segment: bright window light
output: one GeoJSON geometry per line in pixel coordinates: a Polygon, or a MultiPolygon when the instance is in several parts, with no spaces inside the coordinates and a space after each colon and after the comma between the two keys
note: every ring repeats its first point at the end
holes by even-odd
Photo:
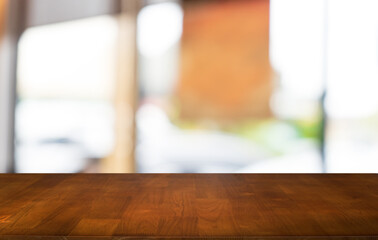
{"type": "Polygon", "coordinates": [[[325,2],[317,0],[270,0],[270,57],[272,65],[278,76],[280,82],[279,84],[283,90],[292,96],[296,96],[302,98],[308,98],[317,99],[321,95],[323,90],[324,34],[324,16],[325,2]]]}
{"type": "Polygon", "coordinates": [[[111,99],[113,90],[113,82],[107,79],[116,79],[116,49],[118,37],[118,23],[116,19],[110,16],[97,17],[31,28],[24,33],[19,44],[19,67],[18,76],[19,80],[18,87],[19,94],[23,97],[70,97],[92,99],[100,98],[111,99]]]}
{"type": "Polygon", "coordinates": [[[113,148],[114,133],[113,124],[114,120],[112,103],[114,95],[113,90],[117,72],[118,20],[112,16],[101,16],[90,18],[30,28],[23,35],[19,44],[18,73],[18,95],[20,99],[16,109],[16,172],[80,172],[89,164],[89,159],[98,159],[107,156],[113,148]]]}
{"type": "Polygon", "coordinates": [[[147,56],[154,56],[162,54],[179,41],[182,33],[183,13],[181,6],[177,3],[171,2],[165,3],[153,4],[145,7],[141,10],[138,16],[137,42],[138,48],[141,54],[147,56]]]}
{"type": "Polygon", "coordinates": [[[329,36],[328,40],[329,44],[328,51],[328,84],[329,93],[327,101],[327,109],[331,117],[342,118],[355,118],[366,117],[374,114],[378,112],[378,93],[377,95],[378,84],[378,1],[374,0],[334,0],[329,2],[329,36]]]}

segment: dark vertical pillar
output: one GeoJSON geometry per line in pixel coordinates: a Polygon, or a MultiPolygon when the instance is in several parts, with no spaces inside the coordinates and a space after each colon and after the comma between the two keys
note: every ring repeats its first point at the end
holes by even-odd
{"type": "Polygon", "coordinates": [[[5,16],[3,36],[1,40],[0,63],[0,94],[1,98],[0,113],[1,117],[0,124],[0,129],[1,133],[0,138],[0,172],[15,172],[15,108],[17,100],[16,88],[17,82],[17,67],[18,43],[22,33],[25,28],[26,7],[27,1],[19,0],[7,0],[5,6],[5,16]]]}
{"type": "Polygon", "coordinates": [[[329,9],[328,4],[328,0],[324,0],[324,22],[323,45],[324,50],[323,55],[323,84],[324,88],[323,93],[321,97],[321,110],[322,108],[321,117],[320,140],[320,150],[322,162],[322,169],[323,173],[327,173],[327,161],[326,163],[327,158],[326,154],[327,142],[326,135],[327,137],[327,127],[328,119],[326,110],[325,106],[325,102],[327,94],[328,71],[328,20],[329,9]]]}

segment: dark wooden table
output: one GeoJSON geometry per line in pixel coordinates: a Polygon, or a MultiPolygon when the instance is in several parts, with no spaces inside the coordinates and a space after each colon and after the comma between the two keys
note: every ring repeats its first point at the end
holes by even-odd
{"type": "Polygon", "coordinates": [[[262,175],[246,174],[92,174],[42,175],[38,174],[16,175],[0,175],[0,239],[139,239],[143,238],[166,239],[210,238],[217,239],[317,239],[378,239],[378,175],[288,175],[266,174],[262,175]]]}

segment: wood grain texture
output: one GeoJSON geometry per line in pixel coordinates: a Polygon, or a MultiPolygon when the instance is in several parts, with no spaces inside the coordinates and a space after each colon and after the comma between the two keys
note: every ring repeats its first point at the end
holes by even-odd
{"type": "Polygon", "coordinates": [[[257,174],[84,174],[51,174],[47,175],[35,174],[9,175],[0,175],[0,239],[169,239],[207,238],[220,239],[332,239],[378,239],[378,175],[355,175],[257,174]]]}

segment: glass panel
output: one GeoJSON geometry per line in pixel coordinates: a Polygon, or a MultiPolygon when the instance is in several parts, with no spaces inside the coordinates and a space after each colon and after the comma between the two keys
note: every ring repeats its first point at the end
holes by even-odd
{"type": "Polygon", "coordinates": [[[112,16],[102,16],[93,18],[31,28],[24,33],[19,45],[18,92],[19,99],[16,112],[16,132],[17,136],[16,157],[16,172],[77,172],[84,171],[96,161],[108,155],[113,148],[113,86],[116,76],[116,70],[118,30],[118,21],[112,16]]]}
{"type": "Polygon", "coordinates": [[[378,172],[378,64],[378,2],[374,0],[364,0],[360,1],[354,0],[333,0],[329,2],[328,69],[328,86],[327,109],[329,114],[328,141],[327,147],[328,151],[328,171],[333,172],[378,172]]]}

